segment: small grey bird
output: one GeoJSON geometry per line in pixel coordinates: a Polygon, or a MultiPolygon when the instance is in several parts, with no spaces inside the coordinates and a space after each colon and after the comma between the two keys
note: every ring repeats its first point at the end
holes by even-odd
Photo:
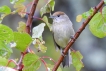
{"type": "MultiPolygon", "coordinates": [[[[55,12],[52,16],[51,14],[51,18],[53,19],[52,29],[54,42],[56,49],[57,50],[58,49],[62,51],[60,52],[62,52],[69,42],[74,35],[75,34],[72,23],[69,18],[64,12],[58,11],[59,12],[55,12]]],[[[69,68],[70,64],[72,64],[72,59],[70,53],[72,51],[69,50],[67,54],[66,54],[62,63],[63,67],[68,66],[69,68]]]]}

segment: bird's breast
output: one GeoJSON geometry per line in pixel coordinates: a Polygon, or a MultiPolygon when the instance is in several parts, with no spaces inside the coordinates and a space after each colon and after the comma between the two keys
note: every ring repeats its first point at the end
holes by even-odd
{"type": "Polygon", "coordinates": [[[54,39],[56,43],[61,47],[65,48],[68,43],[70,39],[71,33],[70,32],[71,32],[71,25],[70,24],[58,24],[58,25],[57,24],[55,25],[54,23],[53,32],[54,33],[54,39]],[[57,25],[57,26],[56,25],[57,25]]]}

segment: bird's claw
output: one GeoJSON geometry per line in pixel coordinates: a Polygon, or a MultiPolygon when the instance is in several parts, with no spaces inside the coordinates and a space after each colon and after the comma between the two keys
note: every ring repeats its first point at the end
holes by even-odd
{"type": "Polygon", "coordinates": [[[74,36],[74,35],[69,36],[72,38],[70,39],[75,39],[74,36]]]}
{"type": "Polygon", "coordinates": [[[62,56],[64,56],[65,58],[66,54],[65,56],[64,52],[62,52],[62,56]]]}

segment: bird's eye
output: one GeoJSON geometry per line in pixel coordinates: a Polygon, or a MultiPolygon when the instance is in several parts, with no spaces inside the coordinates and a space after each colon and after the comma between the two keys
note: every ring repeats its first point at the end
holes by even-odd
{"type": "Polygon", "coordinates": [[[56,15],[59,17],[60,17],[60,15],[56,15]]]}

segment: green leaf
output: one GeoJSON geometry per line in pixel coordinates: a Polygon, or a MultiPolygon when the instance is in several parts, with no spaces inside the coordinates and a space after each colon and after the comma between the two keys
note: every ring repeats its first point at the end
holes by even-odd
{"type": "MultiPolygon", "coordinates": [[[[0,66],[4,66],[13,67],[11,68],[15,67],[15,64],[12,62],[8,64],[8,60],[5,58],[0,56],[0,66]]],[[[1,70],[0,69],[0,71],[1,71],[1,70]]]]}
{"type": "Polygon", "coordinates": [[[96,14],[91,20],[89,23],[89,28],[92,34],[97,37],[102,38],[106,36],[106,31],[105,33],[106,29],[104,29],[105,27],[105,23],[104,19],[99,11],[97,14],[96,12],[96,14]]]}
{"type": "Polygon", "coordinates": [[[18,1],[16,0],[10,0],[10,3],[13,4],[18,1]]]}
{"type": "Polygon", "coordinates": [[[11,13],[11,9],[7,6],[5,5],[1,7],[0,8],[0,13],[10,14],[11,13]]]}
{"type": "Polygon", "coordinates": [[[49,28],[50,30],[51,32],[52,30],[51,26],[52,26],[48,21],[47,15],[46,17],[45,15],[42,19],[46,24],[49,28]]]}
{"type": "Polygon", "coordinates": [[[17,27],[18,32],[23,32],[24,33],[26,29],[26,24],[24,22],[20,21],[19,23],[19,27],[17,27]]]}
{"type": "Polygon", "coordinates": [[[31,43],[32,39],[29,34],[25,33],[14,32],[14,41],[16,44],[16,48],[22,51],[25,51],[27,48],[31,43]]]}
{"type": "Polygon", "coordinates": [[[3,20],[5,16],[8,16],[5,14],[1,14],[0,21],[0,23],[2,23],[2,19],[3,20]]]}
{"type": "Polygon", "coordinates": [[[104,0],[105,5],[106,4],[106,0],[104,0]]]}
{"type": "Polygon", "coordinates": [[[24,66],[23,71],[36,71],[41,65],[40,61],[39,60],[40,58],[35,54],[29,53],[25,55],[23,59],[23,62],[24,66]]]}
{"type": "Polygon", "coordinates": [[[33,42],[34,46],[37,50],[42,52],[45,53],[47,49],[48,48],[44,45],[45,43],[42,39],[42,41],[39,39],[35,39],[33,42]]]}
{"type": "Polygon", "coordinates": [[[51,13],[49,12],[54,11],[55,1],[53,0],[49,0],[47,4],[40,9],[40,14],[41,16],[46,13],[51,13]]]}
{"type": "Polygon", "coordinates": [[[18,12],[18,14],[22,17],[24,17],[26,14],[26,8],[24,4],[22,4],[18,3],[20,4],[15,4],[14,7],[16,9],[15,13],[18,12]]]}
{"type": "Polygon", "coordinates": [[[32,33],[32,38],[40,38],[41,37],[44,30],[45,23],[42,23],[37,26],[33,28],[32,33]]]}
{"type": "Polygon", "coordinates": [[[11,53],[12,53],[12,49],[8,46],[10,45],[5,44],[4,42],[0,41],[0,56],[4,57],[9,58],[11,53]]]}
{"type": "Polygon", "coordinates": [[[7,6],[5,5],[1,7],[0,8],[0,13],[2,13],[4,14],[1,14],[0,20],[0,24],[1,23],[4,17],[11,13],[11,9],[7,6]]]}
{"type": "MultiPolygon", "coordinates": [[[[48,71],[52,71],[52,70],[54,66],[55,65],[47,64],[47,67],[48,71]]],[[[57,70],[58,71],[62,71],[62,70],[59,66],[57,70]]]]}
{"type": "Polygon", "coordinates": [[[94,9],[92,8],[88,11],[83,13],[82,16],[85,20],[86,19],[91,15],[93,14],[94,9]]]}
{"type": "Polygon", "coordinates": [[[51,9],[52,7],[52,11],[54,11],[55,1],[54,0],[50,0],[48,3],[50,7],[51,9]]]}
{"type": "Polygon", "coordinates": [[[84,66],[81,60],[83,59],[83,57],[79,51],[75,51],[77,52],[73,51],[71,52],[72,58],[72,63],[73,65],[76,69],[76,71],[80,71],[83,66],[84,68],[84,66]]]}
{"type": "Polygon", "coordinates": [[[39,50],[44,53],[46,52],[47,48],[47,47],[42,44],[39,45],[39,50]]]}
{"type": "Polygon", "coordinates": [[[32,33],[33,31],[32,38],[36,39],[33,41],[33,43],[36,49],[37,47],[38,51],[40,51],[44,53],[46,52],[47,48],[48,47],[44,46],[44,42],[42,38],[42,34],[44,30],[45,23],[42,23],[37,26],[33,28],[32,33]]]}
{"type": "Polygon", "coordinates": [[[102,15],[106,20],[106,6],[104,6],[102,10],[102,15]]]}
{"type": "Polygon", "coordinates": [[[46,6],[43,6],[40,10],[40,14],[42,18],[43,14],[48,13],[52,12],[51,11],[49,7],[45,5],[46,6]]]}
{"type": "Polygon", "coordinates": [[[8,62],[9,61],[5,58],[0,56],[0,66],[6,66],[8,62]]]}
{"type": "Polygon", "coordinates": [[[6,42],[7,43],[11,42],[14,38],[13,32],[12,29],[7,26],[0,24],[0,41],[6,42]]]}
{"type": "Polygon", "coordinates": [[[10,3],[13,4],[18,3],[22,3],[26,1],[24,0],[10,0],[10,3]]]}
{"type": "Polygon", "coordinates": [[[10,62],[9,64],[9,59],[7,65],[7,66],[13,68],[17,65],[13,62],[10,62]]]}

